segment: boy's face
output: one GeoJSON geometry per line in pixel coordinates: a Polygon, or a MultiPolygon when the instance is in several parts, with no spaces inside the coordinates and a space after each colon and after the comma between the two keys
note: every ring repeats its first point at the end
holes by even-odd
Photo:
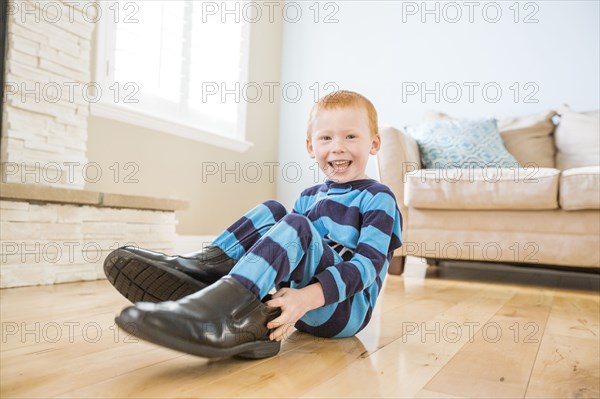
{"type": "Polygon", "coordinates": [[[369,155],[376,155],[381,145],[379,136],[371,137],[367,112],[364,108],[338,108],[340,109],[319,110],[313,122],[311,136],[306,143],[309,155],[316,160],[320,168],[331,181],[341,183],[368,178],[365,173],[369,155]]]}

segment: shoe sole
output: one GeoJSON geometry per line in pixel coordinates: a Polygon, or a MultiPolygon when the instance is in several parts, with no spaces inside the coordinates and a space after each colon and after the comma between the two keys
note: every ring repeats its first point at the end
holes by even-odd
{"type": "Polygon", "coordinates": [[[260,359],[274,356],[280,351],[281,341],[261,340],[245,343],[229,348],[221,348],[199,344],[168,335],[157,329],[153,326],[145,325],[143,320],[128,320],[122,316],[116,316],[115,321],[119,327],[130,335],[141,339],[173,350],[201,357],[210,358],[237,357],[247,359],[260,359]]]}
{"type": "Polygon", "coordinates": [[[142,301],[155,303],[172,300],[177,300],[205,288],[206,284],[194,279],[179,271],[165,266],[151,265],[136,257],[136,255],[123,251],[117,250],[110,253],[104,263],[104,271],[110,283],[125,297],[133,303],[142,301]]]}

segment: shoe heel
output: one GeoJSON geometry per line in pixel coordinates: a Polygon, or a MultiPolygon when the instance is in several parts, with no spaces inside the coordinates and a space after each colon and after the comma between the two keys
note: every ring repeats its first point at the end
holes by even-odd
{"type": "Polygon", "coordinates": [[[258,359],[275,356],[280,350],[281,345],[281,341],[259,341],[255,342],[252,348],[236,355],[238,357],[248,359],[258,359]]]}

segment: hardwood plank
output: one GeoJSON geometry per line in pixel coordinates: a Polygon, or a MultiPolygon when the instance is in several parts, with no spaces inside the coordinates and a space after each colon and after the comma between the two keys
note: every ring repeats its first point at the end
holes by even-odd
{"type": "Polygon", "coordinates": [[[0,291],[2,295],[2,351],[10,350],[43,343],[57,343],[66,337],[69,342],[73,342],[73,338],[78,335],[84,340],[93,341],[97,332],[101,335],[118,333],[113,319],[122,309],[131,304],[113,289],[107,281],[102,280],[85,283],[72,283],[56,286],[50,288],[46,286],[4,290],[0,291]],[[34,293],[37,288],[44,297],[52,300],[44,300],[34,293]],[[55,287],[61,287],[60,291],[55,287]]]}
{"type": "MultiPolygon", "coordinates": [[[[273,358],[252,361],[234,358],[216,359],[210,360],[187,355],[178,356],[163,362],[157,363],[115,376],[109,379],[93,379],[84,387],[68,391],[59,396],[64,397],[76,398],[89,397],[140,398],[149,397],[223,397],[223,394],[207,394],[206,386],[213,385],[212,392],[221,388],[225,391],[229,388],[245,384],[252,378],[249,370],[263,363],[276,361],[297,348],[302,348],[315,338],[306,334],[294,333],[292,338],[285,342],[279,355],[273,358]]],[[[279,372],[280,368],[271,366],[271,373],[279,372]]]]}
{"type": "Polygon", "coordinates": [[[2,397],[35,397],[44,398],[61,394],[65,391],[78,387],[83,387],[99,379],[105,379],[120,375],[128,371],[138,369],[179,355],[161,348],[142,342],[125,343],[118,345],[114,343],[114,337],[105,334],[98,342],[86,342],[81,339],[77,339],[73,342],[61,342],[54,344],[47,343],[19,348],[6,352],[2,352],[2,368],[0,372],[2,383],[0,391],[2,397]]]}
{"type": "Polygon", "coordinates": [[[367,397],[388,397],[392,396],[409,397],[416,395],[431,378],[469,341],[476,330],[475,325],[481,326],[498,311],[514,293],[508,290],[496,291],[482,288],[480,291],[435,314],[420,306],[410,318],[402,318],[409,321],[401,329],[403,333],[401,337],[374,353],[366,353],[330,379],[307,392],[303,397],[328,397],[337,396],[362,398],[367,397]],[[469,325],[473,325],[473,334],[471,332],[469,325]],[[455,320],[462,320],[461,324],[455,320]]]}
{"type": "MultiPolygon", "coordinates": [[[[247,370],[243,384],[224,387],[220,385],[211,384],[203,387],[201,394],[209,396],[238,397],[293,397],[310,394],[306,392],[313,386],[330,379],[342,369],[371,353],[375,353],[403,334],[398,327],[402,318],[387,319],[383,317],[379,320],[385,323],[385,333],[376,320],[355,337],[343,339],[315,339],[309,344],[247,370]],[[283,373],[274,373],[274,369],[286,371],[283,373]]],[[[397,310],[408,318],[417,320],[420,316],[427,318],[430,312],[437,313],[453,304],[452,299],[465,294],[463,292],[446,290],[437,293],[436,299],[424,298],[402,306],[397,310]]],[[[201,392],[189,391],[191,397],[201,392]]]]}
{"type": "Polygon", "coordinates": [[[600,352],[597,338],[583,338],[572,336],[546,334],[543,339],[533,370],[526,394],[526,398],[600,398],[600,352]]]}
{"type": "Polygon", "coordinates": [[[54,345],[59,344],[72,343],[78,340],[89,342],[97,341],[99,336],[114,336],[117,343],[118,336],[126,333],[120,333],[114,321],[116,311],[108,307],[108,310],[100,309],[89,314],[83,314],[79,316],[65,315],[57,318],[45,319],[35,321],[17,322],[6,320],[2,320],[2,352],[10,354],[13,349],[22,350],[42,344],[54,345]]]}
{"type": "Polygon", "coordinates": [[[100,307],[112,307],[116,309],[124,307],[131,303],[114,290],[108,281],[102,280],[84,283],[73,283],[51,286],[28,287],[13,289],[0,290],[1,312],[2,320],[21,322],[51,321],[65,315],[72,317],[82,310],[96,309],[100,307]]]}
{"type": "Polygon", "coordinates": [[[552,309],[547,323],[546,332],[550,334],[557,334],[575,337],[595,339],[598,340],[600,336],[600,312],[599,297],[589,296],[582,297],[570,294],[559,293],[555,297],[552,309]]]}
{"type": "Polygon", "coordinates": [[[456,396],[451,395],[439,392],[436,392],[428,390],[423,389],[418,392],[414,397],[415,398],[436,399],[462,399],[462,397],[456,396]]]}
{"type": "Polygon", "coordinates": [[[369,345],[368,350],[371,353],[376,351],[382,348],[403,336],[403,329],[408,322],[417,324],[425,321],[451,307],[463,300],[470,297],[478,292],[477,286],[472,286],[460,287],[452,285],[447,288],[435,292],[431,295],[422,297],[393,308],[380,312],[374,312],[372,319],[366,328],[357,335],[364,341],[373,342],[374,346],[369,345]]]}
{"type": "Polygon", "coordinates": [[[466,345],[425,385],[425,389],[459,396],[513,398],[524,396],[552,302],[553,291],[521,288],[517,294],[510,299],[480,330],[473,341],[466,345]]]}
{"type": "Polygon", "coordinates": [[[114,316],[128,303],[106,280],[91,282],[0,290],[0,318],[2,322],[2,345],[0,349],[0,397],[9,397],[330,397],[599,397],[599,325],[600,299],[596,284],[590,284],[584,276],[568,273],[504,269],[498,266],[489,270],[468,265],[463,267],[441,267],[447,279],[435,275],[436,268],[422,268],[420,274],[387,277],[370,324],[354,338],[326,340],[295,332],[287,338],[278,357],[260,360],[220,359],[211,360],[185,355],[142,342],[125,343],[125,335],[115,336],[114,316]],[[9,330],[22,323],[30,330],[29,334],[9,330]],[[60,327],[60,335],[57,340],[51,326],[60,327]],[[466,323],[476,323],[471,337],[466,323]],[[493,337],[496,330],[503,333],[496,343],[493,337]],[[483,336],[486,324],[495,323],[483,336]],[[67,323],[77,323],[71,332],[67,323]],[[85,336],[81,329],[91,325],[85,336]],[[30,331],[38,323],[39,330],[30,331]]]}
{"type": "Polygon", "coordinates": [[[543,339],[533,370],[526,396],[531,397],[560,398],[595,398],[600,397],[600,366],[599,337],[600,297],[596,295],[584,295],[580,293],[566,292],[560,292],[556,294],[543,339]],[[547,383],[552,380],[552,384],[547,383]]]}

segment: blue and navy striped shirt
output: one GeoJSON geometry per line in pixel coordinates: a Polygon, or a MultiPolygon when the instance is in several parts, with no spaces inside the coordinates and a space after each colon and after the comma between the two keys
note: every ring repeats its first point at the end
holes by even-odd
{"type": "Polygon", "coordinates": [[[340,244],[352,251],[352,258],[328,267],[314,277],[322,284],[325,300],[325,305],[340,302],[369,287],[376,282],[381,285],[386,274],[393,252],[402,245],[401,234],[402,218],[392,191],[386,186],[372,179],[365,179],[342,183],[337,183],[330,181],[305,189],[295,203],[293,212],[304,215],[310,219],[322,238],[332,246],[340,244]]]}

